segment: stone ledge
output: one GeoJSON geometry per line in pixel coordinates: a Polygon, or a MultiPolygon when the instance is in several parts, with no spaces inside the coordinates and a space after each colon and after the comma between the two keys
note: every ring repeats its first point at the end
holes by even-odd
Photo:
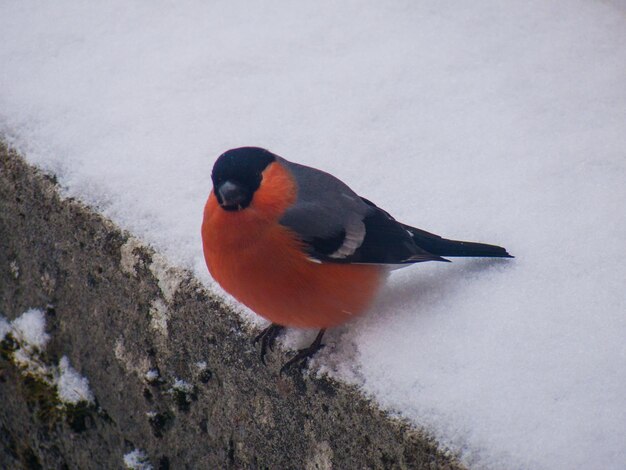
{"type": "Polygon", "coordinates": [[[439,450],[434,440],[400,420],[388,416],[351,386],[295,371],[281,378],[276,367],[263,367],[251,342],[253,331],[187,272],[167,265],[158,254],[76,200],[60,198],[54,179],[28,164],[0,140],[0,313],[10,320],[32,307],[45,309],[50,341],[44,354],[53,362],[66,355],[74,368],[88,379],[100,411],[81,416],[79,423],[45,411],[47,389],[38,389],[5,354],[0,360],[0,468],[124,468],[123,456],[139,448],[154,469],[181,468],[325,469],[363,468],[462,469],[455,457],[439,450]]]}

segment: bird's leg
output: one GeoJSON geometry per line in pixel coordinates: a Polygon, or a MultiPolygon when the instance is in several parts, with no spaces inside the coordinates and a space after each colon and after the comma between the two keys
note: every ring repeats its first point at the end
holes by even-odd
{"type": "Polygon", "coordinates": [[[320,330],[315,339],[309,347],[299,350],[296,355],[283,365],[280,371],[281,374],[290,368],[297,363],[303,363],[314,355],[318,351],[325,346],[321,342],[326,329],[320,329],[320,330]]]}
{"type": "Polygon", "coordinates": [[[286,327],[273,323],[261,331],[254,339],[254,344],[261,340],[261,360],[263,364],[266,364],[265,360],[265,356],[268,348],[272,351],[276,339],[279,333],[286,327]]]}

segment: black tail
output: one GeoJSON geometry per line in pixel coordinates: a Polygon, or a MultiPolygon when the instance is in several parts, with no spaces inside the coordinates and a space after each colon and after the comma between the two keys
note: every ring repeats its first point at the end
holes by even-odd
{"type": "Polygon", "coordinates": [[[452,240],[446,239],[434,234],[410,226],[404,225],[402,226],[411,233],[416,245],[434,255],[452,257],[493,257],[514,258],[502,247],[480,243],[452,240]]]}

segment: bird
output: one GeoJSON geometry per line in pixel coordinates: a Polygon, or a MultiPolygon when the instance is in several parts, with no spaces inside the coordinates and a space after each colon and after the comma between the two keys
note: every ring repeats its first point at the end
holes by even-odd
{"type": "Polygon", "coordinates": [[[343,324],[366,311],[382,287],[390,270],[428,261],[449,262],[448,257],[480,257],[513,258],[503,247],[481,243],[451,240],[402,223],[367,199],[356,194],[348,185],[329,173],[290,161],[261,147],[238,147],[224,152],[215,161],[211,174],[213,187],[205,204],[201,229],[204,258],[211,276],[225,291],[270,323],[253,341],[260,342],[260,356],[263,363],[268,349],[272,350],[277,337],[287,327],[320,330],[311,345],[298,351],[281,369],[281,373],[297,364],[304,364],[323,346],[322,339],[326,329],[343,324]]]}

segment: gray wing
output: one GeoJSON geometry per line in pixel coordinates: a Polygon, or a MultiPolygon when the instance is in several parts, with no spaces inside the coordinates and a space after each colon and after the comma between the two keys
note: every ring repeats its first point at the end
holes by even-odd
{"type": "Polygon", "coordinates": [[[420,248],[414,243],[411,233],[386,212],[379,208],[369,201],[359,196],[340,180],[329,174],[319,170],[290,162],[279,157],[282,165],[289,170],[296,180],[299,188],[296,203],[288,209],[280,220],[281,224],[294,231],[304,243],[311,259],[328,262],[380,264],[402,264],[433,260],[443,260],[439,256],[433,255],[420,248]]]}

